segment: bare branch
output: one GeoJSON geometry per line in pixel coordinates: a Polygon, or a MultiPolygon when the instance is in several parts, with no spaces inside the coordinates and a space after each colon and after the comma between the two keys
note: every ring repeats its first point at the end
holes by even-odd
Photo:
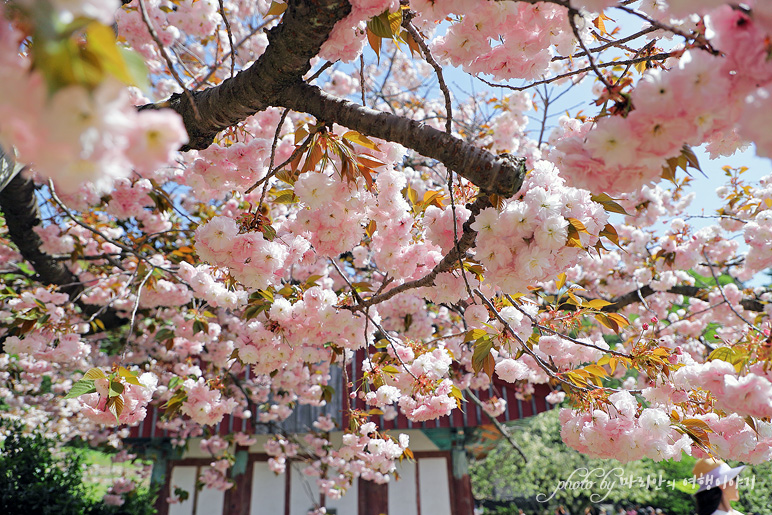
{"type": "Polygon", "coordinates": [[[528,460],[521,447],[513,440],[506,427],[494,417],[489,415],[485,410],[482,402],[469,388],[464,391],[473,403],[480,407],[499,432],[507,441],[512,447],[516,451],[520,454],[524,462],[527,462],[528,460]]]}

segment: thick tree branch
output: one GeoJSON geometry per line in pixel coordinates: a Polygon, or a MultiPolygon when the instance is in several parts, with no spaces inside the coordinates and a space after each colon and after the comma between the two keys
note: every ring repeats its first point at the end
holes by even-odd
{"type": "Polygon", "coordinates": [[[281,91],[290,85],[301,81],[303,75],[310,70],[310,60],[317,55],[322,44],[327,38],[334,25],[348,14],[351,8],[347,0],[321,0],[313,1],[291,0],[281,23],[268,32],[268,46],[265,52],[251,67],[224,81],[217,86],[193,93],[194,108],[185,94],[175,94],[165,103],[147,105],[142,108],[171,108],[182,116],[190,141],[183,149],[205,149],[211,144],[217,133],[272,105],[277,105],[276,98],[281,91]]]}
{"type": "Polygon", "coordinates": [[[192,94],[194,107],[184,94],[175,94],[166,102],[146,106],[142,108],[171,108],[182,116],[190,141],[183,149],[202,149],[209,146],[217,133],[270,106],[283,107],[310,114],[329,123],[336,123],[368,135],[399,143],[425,156],[438,160],[485,191],[509,197],[522,185],[522,161],[514,163],[418,122],[402,117],[380,112],[337,98],[303,82],[302,77],[310,68],[310,60],[316,55],[335,24],[349,13],[351,7],[346,0],[321,0],[314,2],[290,1],[281,23],[268,32],[269,44],[264,54],[249,68],[213,87],[192,94]]]}
{"type": "Polygon", "coordinates": [[[417,121],[408,118],[374,110],[330,95],[313,86],[297,83],[284,90],[279,97],[280,105],[298,111],[308,113],[326,122],[334,122],[367,135],[398,143],[428,157],[436,159],[486,192],[509,197],[519,190],[522,184],[525,168],[524,160],[496,156],[485,150],[417,121]]]}
{"type": "MultiPolygon", "coordinates": [[[[617,311],[631,304],[640,302],[642,298],[648,297],[656,293],[648,284],[639,289],[635,290],[611,300],[612,304],[603,308],[602,311],[613,312],[617,311]]],[[[663,293],[676,294],[703,300],[707,299],[708,289],[687,285],[679,285],[671,288],[663,293]]],[[[764,312],[764,304],[755,298],[748,297],[741,300],[740,304],[745,310],[756,312],[764,312]]]]}
{"type": "MultiPolygon", "coordinates": [[[[0,209],[4,214],[10,238],[17,246],[21,254],[33,267],[42,283],[57,285],[60,291],[69,295],[70,299],[76,299],[85,288],[74,274],[56,259],[40,250],[43,242],[33,228],[40,225],[39,210],[33,181],[22,174],[17,174],[0,193],[0,209]]],[[[106,308],[96,318],[102,321],[106,329],[116,328],[126,323],[125,319],[119,316],[113,309],[106,308]]],[[[86,315],[93,315],[100,312],[101,307],[78,301],[77,304],[86,315]]],[[[3,156],[3,161],[8,161],[7,157],[3,156]]]]}
{"type": "MultiPolygon", "coordinates": [[[[302,82],[302,76],[310,70],[310,61],[318,52],[337,22],[343,19],[352,10],[347,0],[290,0],[281,23],[268,32],[268,48],[254,65],[214,87],[201,91],[176,94],[165,102],[143,106],[139,109],[171,108],[182,116],[190,141],[183,149],[203,149],[211,145],[217,133],[270,106],[285,107],[311,114],[327,122],[334,122],[371,136],[397,142],[426,156],[438,160],[485,191],[508,197],[514,194],[522,184],[525,168],[525,160],[500,157],[416,121],[372,110],[328,95],[302,82]]],[[[40,250],[42,240],[30,229],[40,223],[33,182],[18,175],[3,191],[0,205],[5,213],[11,238],[19,247],[22,254],[33,266],[43,282],[58,285],[75,300],[84,287],[65,266],[40,250]]],[[[429,281],[455,261],[473,244],[474,234],[465,233],[458,245],[434,271],[429,281]]],[[[110,308],[98,315],[107,327],[115,327],[126,322],[110,308]]],[[[92,315],[98,312],[98,308],[78,302],[84,312],[92,315]]]]}

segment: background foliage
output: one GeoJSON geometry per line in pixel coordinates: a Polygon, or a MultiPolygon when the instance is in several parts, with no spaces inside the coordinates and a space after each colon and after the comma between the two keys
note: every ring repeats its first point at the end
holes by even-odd
{"type": "MultiPolygon", "coordinates": [[[[615,460],[590,459],[565,445],[560,439],[560,428],[557,409],[511,424],[511,432],[530,460],[524,464],[517,452],[502,439],[490,453],[472,462],[470,469],[474,495],[477,500],[493,501],[487,513],[516,514],[519,507],[527,513],[552,513],[560,505],[567,507],[572,514],[582,513],[587,506],[599,507],[608,504],[627,507],[637,505],[661,508],[667,515],[692,515],[695,504],[691,495],[672,486],[670,480],[677,482],[690,477],[695,459],[687,455],[680,461],[655,462],[649,459],[623,464],[615,460]],[[602,470],[607,473],[621,467],[623,477],[641,478],[645,482],[647,477],[658,482],[663,478],[661,486],[643,487],[617,484],[613,489],[600,488],[601,477],[592,475],[592,471],[602,470]],[[593,488],[557,489],[560,481],[567,481],[573,471],[584,468],[591,472],[588,479],[596,483],[593,488]],[[536,498],[542,494],[548,498],[555,490],[555,496],[548,501],[540,503],[536,498]]],[[[772,515],[772,484],[772,464],[767,463],[746,469],[741,475],[746,478],[756,477],[752,487],[741,488],[740,500],[734,507],[745,514],[772,515]]],[[[572,480],[579,480],[585,475],[575,473],[572,480]]]]}
{"type": "Polygon", "coordinates": [[[156,495],[152,489],[138,489],[124,495],[124,505],[116,506],[105,504],[94,485],[86,483],[83,476],[85,463],[84,454],[72,448],[55,448],[55,442],[37,432],[25,433],[21,424],[5,421],[7,433],[4,443],[0,449],[0,513],[7,515],[151,515],[157,512],[153,507],[156,495]]]}

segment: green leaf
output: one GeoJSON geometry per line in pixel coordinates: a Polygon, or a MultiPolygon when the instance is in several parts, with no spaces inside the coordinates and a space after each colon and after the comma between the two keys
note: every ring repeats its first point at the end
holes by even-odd
{"type": "Polygon", "coordinates": [[[373,49],[376,54],[377,58],[377,62],[379,63],[382,38],[378,36],[376,36],[369,27],[365,28],[369,46],[373,49]]]}
{"type": "Polygon", "coordinates": [[[702,172],[702,171],[697,158],[694,152],[690,146],[684,145],[681,153],[685,158],[689,165],[694,168],[702,172]]]}
{"type": "Polygon", "coordinates": [[[173,338],[175,335],[174,331],[170,329],[160,329],[156,334],[156,340],[160,342],[173,338]]]}
{"type": "Polygon", "coordinates": [[[128,85],[137,85],[131,72],[128,67],[123,53],[118,48],[113,29],[98,22],[92,22],[86,29],[87,51],[83,57],[84,61],[90,58],[89,53],[97,58],[96,66],[106,72],[128,85]]]}
{"type": "Polygon", "coordinates": [[[392,39],[400,33],[400,28],[402,21],[402,13],[399,11],[393,13],[385,12],[373,18],[368,22],[367,26],[374,35],[383,38],[392,39]]]}
{"type": "Polygon", "coordinates": [[[475,372],[478,372],[483,369],[489,376],[492,376],[494,361],[491,351],[494,347],[493,340],[488,337],[479,339],[476,345],[473,353],[472,362],[473,368],[475,372]]]}
{"type": "Polygon", "coordinates": [[[281,204],[293,204],[297,202],[298,198],[292,189],[282,190],[277,192],[275,196],[275,202],[281,204]]]}
{"type": "Polygon", "coordinates": [[[148,77],[148,70],[143,57],[138,53],[130,49],[119,47],[121,53],[125,63],[128,74],[131,80],[130,84],[137,86],[140,90],[147,91],[150,87],[150,83],[148,77]]]}
{"type": "Polygon", "coordinates": [[[332,386],[326,385],[325,384],[322,388],[322,394],[321,399],[326,402],[329,403],[332,401],[335,390],[332,386]]]}
{"type": "Polygon", "coordinates": [[[601,193],[599,194],[591,196],[591,200],[602,205],[607,212],[611,212],[630,216],[623,207],[619,204],[611,197],[605,193],[601,193]]]}
{"type": "Polygon", "coordinates": [[[178,376],[174,376],[169,380],[168,385],[168,389],[171,391],[175,390],[177,386],[178,386],[183,383],[183,379],[178,376]]]}
{"type": "Polygon", "coordinates": [[[347,132],[343,134],[342,138],[358,144],[369,149],[377,151],[379,150],[378,146],[368,137],[357,132],[352,130],[347,132]]]}
{"type": "Polygon", "coordinates": [[[109,386],[108,397],[115,397],[120,395],[124,392],[124,388],[123,384],[117,381],[112,381],[109,386]]]}
{"type": "Polygon", "coordinates": [[[270,225],[266,225],[262,226],[261,231],[262,232],[265,239],[269,241],[273,241],[276,235],[276,230],[270,225]]]}
{"type": "Polygon", "coordinates": [[[98,379],[103,378],[108,378],[105,374],[101,369],[97,368],[92,368],[84,374],[83,379],[90,380],[98,379]]]}
{"type": "Polygon", "coordinates": [[[95,393],[96,391],[93,379],[81,379],[75,383],[65,397],[65,399],[76,398],[82,395],[86,394],[95,393]]]}
{"type": "Polygon", "coordinates": [[[467,332],[464,339],[465,342],[474,341],[484,337],[488,334],[485,330],[480,328],[475,328],[477,329],[472,329],[467,332]]]}
{"type": "Polygon", "coordinates": [[[396,367],[392,365],[387,365],[387,366],[383,368],[383,372],[390,374],[395,374],[399,373],[399,369],[396,367]]]}
{"type": "Polygon", "coordinates": [[[124,402],[122,396],[117,396],[109,398],[107,406],[110,412],[114,415],[117,422],[124,408],[124,402]]]}

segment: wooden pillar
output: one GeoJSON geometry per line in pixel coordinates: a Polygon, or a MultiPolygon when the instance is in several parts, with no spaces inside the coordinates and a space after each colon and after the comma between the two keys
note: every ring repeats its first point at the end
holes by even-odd
{"type": "Polygon", "coordinates": [[[465,448],[462,443],[455,443],[452,449],[451,458],[452,463],[451,494],[452,511],[453,515],[474,515],[474,499],[472,494],[471,481],[468,471],[468,462],[465,448]]]}
{"type": "Polygon", "coordinates": [[[250,506],[254,464],[249,459],[248,451],[244,448],[236,451],[236,460],[232,468],[232,477],[230,478],[234,483],[233,487],[225,491],[223,513],[230,515],[249,515],[250,511],[250,506]]]}
{"type": "Polygon", "coordinates": [[[388,484],[379,484],[369,481],[360,478],[358,485],[358,515],[388,515],[388,484]]]}

